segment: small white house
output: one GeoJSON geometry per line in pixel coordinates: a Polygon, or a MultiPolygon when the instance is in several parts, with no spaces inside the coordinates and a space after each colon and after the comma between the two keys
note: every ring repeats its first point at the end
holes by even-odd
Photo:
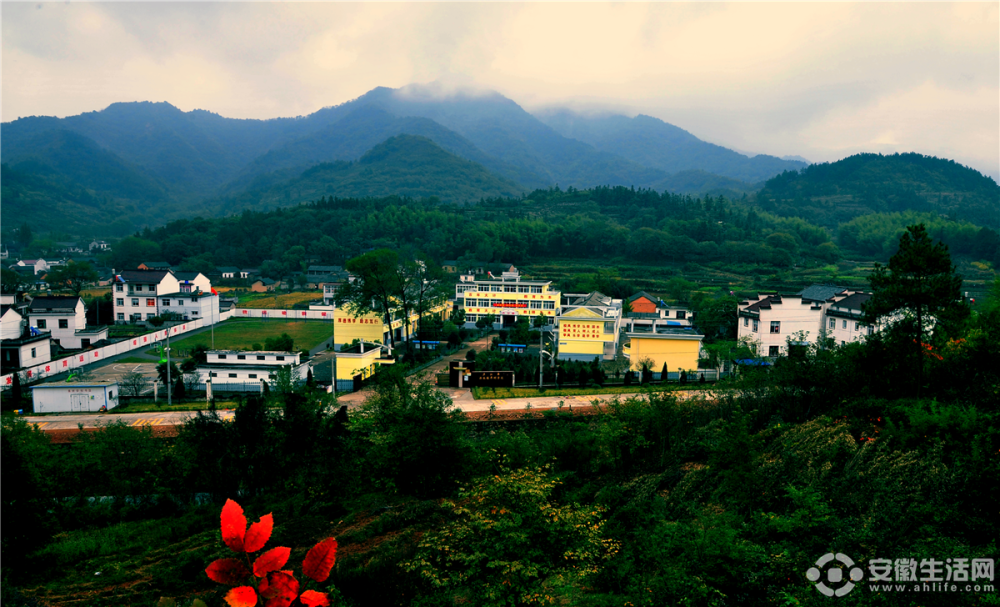
{"type": "Polygon", "coordinates": [[[80,412],[96,412],[115,408],[118,403],[119,391],[118,382],[54,382],[31,387],[35,413],[80,412]]]}
{"type": "Polygon", "coordinates": [[[307,379],[309,364],[300,362],[300,353],[270,351],[232,351],[220,350],[207,352],[206,363],[197,367],[200,382],[212,381],[215,386],[230,384],[257,384],[261,381],[273,382],[276,378],[278,369],[291,366],[292,380],[298,382],[307,379]]]}

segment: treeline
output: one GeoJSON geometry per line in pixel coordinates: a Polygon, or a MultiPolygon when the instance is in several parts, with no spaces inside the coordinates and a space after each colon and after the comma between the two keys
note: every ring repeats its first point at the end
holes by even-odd
{"type": "MultiPolygon", "coordinates": [[[[122,240],[106,262],[119,269],[153,259],[188,265],[191,270],[223,265],[258,268],[267,260],[281,261],[293,247],[302,247],[296,258],[314,257],[327,264],[340,264],[364,251],[377,248],[416,249],[438,260],[466,257],[482,261],[521,263],[560,258],[639,259],[651,262],[694,262],[786,268],[796,265],[824,264],[836,261],[846,252],[868,258],[885,259],[906,223],[926,219],[917,215],[870,215],[856,219],[841,230],[838,244],[829,230],[797,217],[781,217],[758,209],[744,202],[709,196],[699,198],[624,187],[601,187],[588,190],[537,190],[521,198],[485,199],[469,207],[441,203],[437,198],[324,198],[308,204],[266,212],[247,211],[227,218],[181,220],[122,240]]],[[[968,224],[928,216],[925,223],[958,253],[992,260],[998,251],[996,233],[968,224]]]]}

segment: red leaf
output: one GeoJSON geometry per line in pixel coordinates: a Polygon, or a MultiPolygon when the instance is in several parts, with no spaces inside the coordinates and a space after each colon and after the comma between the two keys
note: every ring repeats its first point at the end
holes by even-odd
{"type": "Polygon", "coordinates": [[[335,562],[336,558],[337,542],[335,538],[326,538],[309,550],[303,562],[303,574],[312,579],[318,582],[322,582],[326,581],[335,562]]]}
{"type": "Polygon", "coordinates": [[[253,565],[254,576],[263,577],[270,572],[277,571],[287,563],[290,555],[290,548],[286,547],[276,547],[260,555],[255,561],[253,565]]]}
{"type": "Polygon", "coordinates": [[[302,604],[307,607],[330,607],[330,602],[327,593],[322,593],[312,590],[308,590],[303,592],[299,599],[302,604]]]}
{"type": "Polygon", "coordinates": [[[261,517],[260,521],[251,525],[244,539],[244,548],[245,552],[249,553],[258,551],[262,549],[270,537],[273,529],[273,519],[270,513],[261,517]]]}
{"type": "Polygon", "coordinates": [[[243,513],[243,509],[233,500],[229,499],[223,507],[221,515],[221,525],[222,539],[231,550],[238,552],[244,552],[244,538],[246,530],[247,521],[243,513]]]}
{"type": "Polygon", "coordinates": [[[206,570],[208,577],[214,581],[225,584],[234,585],[242,583],[250,576],[250,572],[243,563],[235,559],[219,559],[210,564],[206,570]]]}
{"type": "Polygon", "coordinates": [[[260,583],[259,588],[261,592],[261,596],[266,599],[265,607],[288,607],[296,598],[298,594],[299,584],[290,571],[271,571],[260,583]]]}
{"type": "Polygon", "coordinates": [[[223,598],[230,607],[254,607],[257,602],[257,595],[252,587],[244,586],[231,589],[223,598]]]}

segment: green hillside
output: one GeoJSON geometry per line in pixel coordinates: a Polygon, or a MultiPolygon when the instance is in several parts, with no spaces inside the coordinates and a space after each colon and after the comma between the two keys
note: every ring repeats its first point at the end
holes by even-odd
{"type": "Polygon", "coordinates": [[[416,198],[436,196],[443,202],[465,203],[477,201],[482,198],[518,196],[522,189],[512,182],[493,175],[480,165],[449,153],[427,138],[404,134],[390,138],[371,149],[356,162],[319,163],[292,180],[263,189],[249,191],[229,199],[221,208],[231,211],[237,208],[261,208],[292,205],[326,196],[345,198],[382,197],[395,195],[416,198]]]}
{"type": "Polygon", "coordinates": [[[763,209],[780,214],[802,217],[823,225],[832,226],[866,213],[915,211],[940,213],[949,217],[995,228],[1000,226],[1000,187],[991,179],[974,170],[949,160],[913,153],[885,156],[878,154],[858,154],[833,163],[814,164],[798,172],[787,172],[768,180],[756,198],[763,209]]]}

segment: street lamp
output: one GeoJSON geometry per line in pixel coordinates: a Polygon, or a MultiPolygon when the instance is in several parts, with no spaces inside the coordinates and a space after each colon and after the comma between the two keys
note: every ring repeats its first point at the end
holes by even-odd
{"type": "Polygon", "coordinates": [[[539,327],[540,338],[539,359],[539,389],[542,389],[544,373],[544,369],[543,365],[544,361],[544,356],[548,356],[553,365],[555,364],[555,354],[544,351],[544,327],[539,327]]]}
{"type": "Polygon", "coordinates": [[[331,319],[332,323],[331,346],[333,353],[331,368],[332,375],[331,378],[332,394],[336,394],[337,390],[336,384],[337,378],[336,379],[337,361],[337,351],[335,339],[336,316],[336,302],[333,300],[332,305],[331,319]]]}

